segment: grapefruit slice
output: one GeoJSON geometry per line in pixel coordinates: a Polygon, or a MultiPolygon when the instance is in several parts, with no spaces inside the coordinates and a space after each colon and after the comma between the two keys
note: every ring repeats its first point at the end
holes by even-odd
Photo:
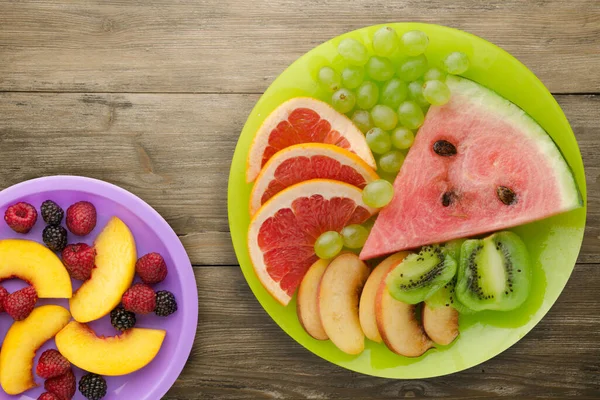
{"type": "Polygon", "coordinates": [[[254,184],[250,199],[250,212],[251,216],[269,199],[286,188],[300,182],[313,179],[331,179],[345,182],[362,189],[368,183],[379,178],[376,172],[360,158],[356,155],[342,148],[333,145],[318,143],[306,143],[288,147],[275,154],[263,167],[254,184]]]}
{"type": "Polygon", "coordinates": [[[257,132],[249,151],[246,174],[247,182],[253,182],[262,168],[273,155],[284,148],[297,144],[314,142],[330,144],[344,148],[356,154],[370,166],[376,169],[376,164],[365,138],[361,131],[344,115],[339,113],[326,103],[316,99],[305,97],[298,97],[287,101],[274,110],[265,120],[257,132]]]}
{"type": "Polygon", "coordinates": [[[362,200],[362,192],[359,188],[343,182],[324,179],[316,179],[299,183],[280,192],[263,205],[254,216],[249,226],[248,239],[249,254],[258,278],[269,293],[283,305],[287,305],[311,265],[318,260],[314,250],[314,242],[324,232],[333,230],[340,232],[346,225],[363,223],[378,210],[364,204],[362,200]]]}
{"type": "Polygon", "coordinates": [[[361,253],[361,258],[366,259],[402,250],[503,229],[527,223],[580,207],[581,201],[577,187],[569,167],[549,135],[525,112],[504,98],[472,81],[448,75],[447,84],[452,94],[450,102],[443,106],[432,106],[394,183],[395,194],[391,203],[382,210],[361,253]]]}

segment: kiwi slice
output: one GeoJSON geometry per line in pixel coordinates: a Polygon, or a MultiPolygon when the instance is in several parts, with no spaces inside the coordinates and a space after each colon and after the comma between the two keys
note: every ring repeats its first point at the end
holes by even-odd
{"type": "Polygon", "coordinates": [[[460,259],[460,254],[462,245],[465,241],[467,239],[455,239],[448,242],[444,243],[440,245],[446,253],[450,255],[454,260],[458,262],[460,259]]]}
{"type": "Polygon", "coordinates": [[[457,269],[457,262],[441,245],[431,245],[429,246],[424,246],[419,253],[409,255],[395,268],[390,273],[386,282],[391,295],[397,300],[410,304],[418,304],[431,296],[450,281],[455,276],[457,269]]]}
{"type": "Polygon", "coordinates": [[[523,304],[529,294],[531,277],[531,269],[529,256],[526,246],[518,235],[508,231],[502,231],[494,234],[483,239],[467,240],[462,245],[457,285],[455,290],[458,300],[472,310],[512,310],[523,304]]]}
{"type": "Polygon", "coordinates": [[[457,297],[455,292],[455,288],[457,281],[456,275],[453,279],[437,291],[430,297],[425,301],[429,307],[433,308],[433,309],[441,307],[451,307],[457,310],[461,314],[472,314],[477,311],[472,310],[460,302],[457,297]]]}

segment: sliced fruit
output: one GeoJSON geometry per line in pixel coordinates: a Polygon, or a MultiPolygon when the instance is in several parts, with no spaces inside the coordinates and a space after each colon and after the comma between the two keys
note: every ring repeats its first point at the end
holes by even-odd
{"type": "Polygon", "coordinates": [[[321,279],[325,271],[331,260],[318,260],[310,267],[302,280],[298,290],[297,299],[297,314],[300,323],[309,335],[318,340],[326,340],[328,337],[321,322],[318,306],[318,290],[321,279]]]}
{"type": "Polygon", "coordinates": [[[456,295],[455,289],[457,281],[456,275],[452,280],[442,287],[426,300],[426,302],[429,306],[433,308],[442,307],[451,307],[457,310],[458,314],[472,314],[476,312],[467,307],[459,301],[456,295]]]}
{"type": "MultiPolygon", "coordinates": [[[[423,328],[416,318],[416,310],[417,306],[408,304],[394,299],[390,293],[385,282],[386,278],[384,278],[379,286],[375,302],[375,312],[378,329],[381,336],[384,342],[389,349],[397,354],[409,357],[418,357],[434,345],[425,333],[423,328]]],[[[388,274],[394,272],[392,269],[388,274]]]]}
{"type": "Polygon", "coordinates": [[[278,107],[267,117],[257,132],[255,136],[248,155],[246,175],[247,182],[253,182],[267,161],[279,151],[287,147],[298,144],[315,142],[330,144],[346,149],[356,154],[370,166],[376,169],[376,164],[362,132],[345,115],[338,112],[326,103],[316,99],[305,97],[298,97],[289,100],[278,107]]]}
{"type": "Polygon", "coordinates": [[[354,186],[342,182],[330,180],[310,180],[290,187],[279,193],[266,203],[254,216],[249,226],[248,239],[248,248],[253,265],[259,279],[268,292],[283,305],[287,305],[308,269],[317,259],[314,249],[314,243],[323,232],[330,231],[340,232],[346,225],[363,223],[378,210],[363,204],[361,190],[354,186]]]}
{"type": "Polygon", "coordinates": [[[89,322],[100,318],[106,315],[119,304],[122,296],[132,283],[135,272],[135,264],[137,259],[135,242],[132,234],[126,224],[116,217],[112,217],[97,238],[94,244],[96,251],[96,268],[93,269],[91,278],[82,284],[70,300],[70,309],[74,319],[80,322],[89,322]]]}
{"type": "Polygon", "coordinates": [[[89,372],[107,376],[114,376],[125,375],[137,371],[151,362],[159,352],[167,332],[162,330],[135,328],[130,329],[118,336],[108,337],[98,337],[87,325],[72,321],[57,334],[55,340],[59,351],[74,365],[89,372]]]}
{"type": "Polygon", "coordinates": [[[454,341],[454,339],[459,335],[459,322],[458,324],[459,314],[455,308],[449,306],[433,307],[429,306],[427,302],[424,303],[422,311],[422,321],[424,329],[427,335],[434,342],[441,345],[447,345],[454,341]]]}
{"type": "Polygon", "coordinates": [[[381,343],[382,339],[377,326],[375,311],[375,303],[377,292],[381,283],[390,270],[400,263],[410,253],[404,252],[400,252],[388,257],[379,264],[371,273],[364,287],[360,298],[359,309],[359,316],[361,327],[366,337],[374,342],[381,343]]]}
{"type": "Polygon", "coordinates": [[[449,75],[446,82],[452,93],[450,102],[442,106],[431,106],[414,142],[394,183],[396,195],[390,204],[382,210],[362,251],[361,258],[366,259],[402,250],[503,229],[527,223],[580,207],[582,203],[577,187],[569,167],[549,135],[520,108],[489,90],[469,80],[449,75]]]}
{"type": "Polygon", "coordinates": [[[348,354],[360,354],[364,349],[364,334],[361,328],[359,317],[359,297],[370,271],[366,264],[359,259],[357,255],[350,253],[346,253],[337,257],[327,268],[321,280],[319,287],[318,305],[321,322],[327,335],[338,348],[348,354]]]}
{"type": "Polygon", "coordinates": [[[430,246],[424,246],[419,253],[408,255],[397,268],[390,272],[386,280],[390,293],[395,299],[410,304],[416,304],[424,301],[445,285],[455,276],[457,269],[457,263],[440,245],[432,245],[430,246]]]}
{"type": "Polygon", "coordinates": [[[51,339],[62,329],[67,325],[71,317],[69,311],[62,307],[53,305],[37,307],[25,320],[12,323],[5,337],[0,354],[0,383],[5,392],[10,395],[17,395],[36,386],[33,375],[32,370],[35,353],[45,342],[51,339]]]}
{"type": "Polygon", "coordinates": [[[320,143],[306,143],[288,147],[275,154],[263,167],[254,184],[250,198],[250,215],[254,214],[264,203],[276,194],[288,187],[300,182],[312,179],[329,179],[341,181],[362,188],[371,181],[378,179],[378,175],[368,164],[355,154],[338,146],[320,143]]]}
{"type": "Polygon", "coordinates": [[[36,242],[27,240],[11,239],[0,240],[0,280],[17,277],[30,283],[35,288],[39,298],[70,298],[72,295],[72,288],[70,276],[59,258],[51,251],[46,247],[36,242]]]}
{"type": "Polygon", "coordinates": [[[493,310],[512,310],[522,305],[529,295],[531,276],[531,269],[529,255],[525,245],[518,235],[507,231],[499,232],[480,240],[466,240],[461,249],[461,256],[456,293],[458,300],[469,308],[476,311],[488,309],[493,310]]]}

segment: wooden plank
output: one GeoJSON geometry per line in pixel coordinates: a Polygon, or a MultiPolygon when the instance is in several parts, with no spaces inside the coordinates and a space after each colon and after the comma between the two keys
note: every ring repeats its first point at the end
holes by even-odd
{"type": "Polygon", "coordinates": [[[600,64],[600,3],[596,0],[549,1],[545,0],[526,1],[514,0],[475,1],[416,0],[394,1],[381,0],[361,1],[331,0],[326,1],[308,0],[301,5],[289,0],[259,0],[249,3],[237,0],[178,0],[141,0],[29,1],[1,0],[0,9],[0,91],[142,92],[241,92],[261,93],[283,69],[311,48],[339,34],[365,26],[398,20],[437,23],[462,29],[480,36],[504,48],[530,67],[554,93],[600,92],[600,69],[592,67],[600,64]]]}
{"type": "Polygon", "coordinates": [[[548,315],[527,335],[513,347],[491,360],[465,371],[448,376],[424,380],[396,380],[375,378],[348,371],[327,362],[314,355],[286,335],[261,308],[251,293],[238,268],[209,267],[196,269],[200,306],[198,332],[191,356],[181,376],[165,398],[171,400],[194,399],[362,399],[370,398],[391,399],[406,397],[462,399],[474,399],[506,397],[516,399],[557,397],[600,398],[600,344],[597,339],[597,333],[600,328],[600,304],[597,300],[597,288],[600,284],[600,264],[578,265],[565,290],[548,315]]]}
{"type": "MultiPolygon", "coordinates": [[[[141,197],[163,215],[182,239],[194,265],[231,265],[237,262],[229,239],[227,217],[227,176],[236,141],[247,116],[257,99],[258,95],[128,94],[92,94],[0,93],[0,149],[0,177],[1,187],[6,187],[24,180],[44,175],[71,174],[90,176],[117,184],[141,197]]],[[[600,112],[600,96],[561,96],[557,98],[571,122],[581,147],[586,168],[589,197],[588,224],[580,262],[600,262],[600,194],[597,180],[600,175],[600,128],[596,120],[600,112]]]]}

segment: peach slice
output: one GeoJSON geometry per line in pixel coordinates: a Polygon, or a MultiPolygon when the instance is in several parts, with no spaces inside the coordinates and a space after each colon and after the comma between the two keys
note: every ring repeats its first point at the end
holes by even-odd
{"type": "Polygon", "coordinates": [[[129,329],[119,336],[107,337],[98,337],[87,325],[72,321],[57,334],[55,339],[58,350],[74,365],[89,372],[107,376],[117,376],[129,374],[142,368],[151,362],[159,352],[167,332],[162,330],[135,328],[129,329]]]}
{"type": "Polygon", "coordinates": [[[381,343],[382,339],[377,326],[375,311],[375,300],[378,289],[382,281],[389,271],[403,260],[409,253],[407,252],[399,252],[388,257],[379,264],[371,273],[363,289],[359,305],[359,317],[361,326],[364,333],[367,338],[377,343],[381,343]]]}
{"type": "Polygon", "coordinates": [[[72,294],[72,288],[70,276],[61,261],[53,252],[43,245],[33,241],[17,239],[0,240],[0,280],[15,277],[20,278],[30,283],[35,288],[39,298],[71,298],[72,294]]]}
{"type": "Polygon", "coordinates": [[[135,264],[137,259],[135,242],[132,234],[126,224],[116,217],[112,217],[103,230],[96,239],[94,245],[97,254],[95,259],[96,265],[89,280],[83,283],[70,300],[70,309],[74,319],[80,322],[89,322],[100,318],[106,315],[119,304],[124,293],[130,286],[133,280],[135,272],[135,264]]]}
{"type": "MultiPolygon", "coordinates": [[[[387,288],[385,276],[379,286],[376,297],[375,304],[377,326],[380,334],[384,342],[389,349],[397,354],[409,357],[418,357],[424,353],[434,345],[425,333],[422,327],[417,320],[415,315],[416,305],[407,304],[397,300],[392,297],[387,288]]],[[[397,266],[403,264],[399,263],[388,271],[388,276],[397,266]]]]}
{"type": "Polygon", "coordinates": [[[350,253],[345,253],[333,260],[326,270],[320,282],[318,301],[320,318],[327,335],[338,348],[348,354],[360,354],[364,349],[364,334],[360,325],[358,308],[361,291],[369,275],[370,271],[366,264],[359,259],[357,255],[350,253]]]}
{"type": "Polygon", "coordinates": [[[300,285],[297,296],[297,313],[299,321],[302,326],[309,335],[318,340],[327,340],[328,337],[324,329],[320,318],[318,306],[318,291],[320,282],[325,271],[331,260],[324,260],[320,259],[309,268],[300,285]]]}
{"type": "Polygon", "coordinates": [[[458,325],[459,314],[457,310],[450,306],[444,306],[432,307],[425,302],[422,312],[422,320],[425,331],[430,338],[436,343],[442,345],[447,345],[453,342],[459,333],[459,323],[458,325]]]}
{"type": "Polygon", "coordinates": [[[62,307],[53,305],[48,305],[35,308],[25,320],[14,322],[5,336],[0,355],[0,383],[5,392],[10,395],[17,395],[36,386],[32,371],[35,353],[45,342],[51,339],[62,329],[67,325],[71,317],[69,311],[62,307]]]}

